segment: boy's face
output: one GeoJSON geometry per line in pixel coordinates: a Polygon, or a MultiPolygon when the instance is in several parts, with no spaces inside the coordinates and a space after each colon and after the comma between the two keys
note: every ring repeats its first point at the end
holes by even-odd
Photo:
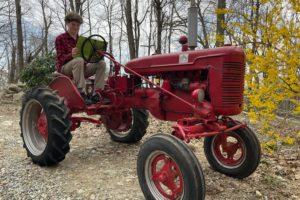
{"type": "Polygon", "coordinates": [[[79,30],[80,26],[80,23],[75,21],[70,21],[72,22],[66,22],[68,28],[68,32],[72,34],[77,34],[79,30]]]}

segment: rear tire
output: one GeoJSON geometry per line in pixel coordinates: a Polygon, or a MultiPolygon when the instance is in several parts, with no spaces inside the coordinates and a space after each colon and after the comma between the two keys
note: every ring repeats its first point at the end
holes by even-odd
{"type": "Polygon", "coordinates": [[[36,87],[29,90],[22,102],[22,108],[20,112],[21,122],[20,120],[21,136],[24,143],[24,147],[27,152],[27,156],[31,158],[33,162],[38,164],[41,166],[50,166],[58,163],[65,159],[65,155],[70,151],[69,142],[71,141],[72,137],[70,130],[72,123],[68,116],[69,110],[64,103],[64,98],[59,97],[57,91],[53,91],[48,87],[41,86],[43,87],[36,87]],[[41,127],[47,132],[47,136],[42,136],[38,125],[40,117],[43,112],[46,117],[44,123],[46,125],[41,127]]]}
{"type": "Polygon", "coordinates": [[[131,115],[131,124],[129,130],[123,132],[121,131],[112,130],[108,128],[107,127],[107,132],[109,133],[112,140],[117,142],[126,143],[135,143],[141,140],[142,138],[146,133],[147,128],[149,124],[148,119],[149,115],[148,111],[139,109],[130,109],[131,115]]]}

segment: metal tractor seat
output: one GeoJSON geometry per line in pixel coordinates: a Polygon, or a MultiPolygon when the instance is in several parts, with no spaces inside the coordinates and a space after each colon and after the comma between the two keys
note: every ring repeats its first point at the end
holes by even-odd
{"type": "MultiPolygon", "coordinates": [[[[89,99],[93,93],[94,89],[94,86],[95,76],[91,76],[87,78],[85,78],[86,82],[86,92],[89,99]]],[[[69,78],[73,83],[73,78],[72,76],[68,76],[60,73],[56,71],[54,73],[55,78],[56,77],[57,77],[61,76],[69,78]]]]}

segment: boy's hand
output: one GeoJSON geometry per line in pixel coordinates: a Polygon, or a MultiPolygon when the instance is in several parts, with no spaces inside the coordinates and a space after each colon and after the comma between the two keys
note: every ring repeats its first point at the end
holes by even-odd
{"type": "Polygon", "coordinates": [[[72,49],[72,57],[77,54],[79,53],[79,49],[76,47],[72,49]]]}

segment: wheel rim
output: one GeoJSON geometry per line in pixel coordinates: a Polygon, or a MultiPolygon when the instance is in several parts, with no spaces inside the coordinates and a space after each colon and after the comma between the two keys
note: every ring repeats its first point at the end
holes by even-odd
{"type": "Polygon", "coordinates": [[[26,144],[27,148],[33,155],[37,156],[41,155],[44,151],[47,145],[48,135],[48,131],[47,118],[40,103],[36,100],[32,99],[31,100],[27,102],[24,108],[22,118],[22,130],[24,141],[26,144]]]}
{"type": "Polygon", "coordinates": [[[222,135],[218,135],[213,138],[211,147],[212,149],[213,155],[219,164],[226,168],[233,169],[238,167],[242,165],[245,160],[246,154],[246,150],[245,145],[243,141],[237,134],[233,132],[229,132],[228,134],[227,132],[227,146],[228,150],[225,152],[222,147],[222,135]]]}
{"type": "Polygon", "coordinates": [[[145,164],[145,170],[146,182],[153,196],[157,199],[182,199],[183,195],[183,180],[182,175],[178,166],[171,156],[166,153],[162,151],[153,151],[148,157],[145,164]]]}
{"type": "Polygon", "coordinates": [[[134,117],[132,109],[129,110],[124,112],[122,121],[123,123],[119,126],[117,130],[111,130],[112,133],[118,137],[126,137],[129,133],[134,122],[134,117]]]}

